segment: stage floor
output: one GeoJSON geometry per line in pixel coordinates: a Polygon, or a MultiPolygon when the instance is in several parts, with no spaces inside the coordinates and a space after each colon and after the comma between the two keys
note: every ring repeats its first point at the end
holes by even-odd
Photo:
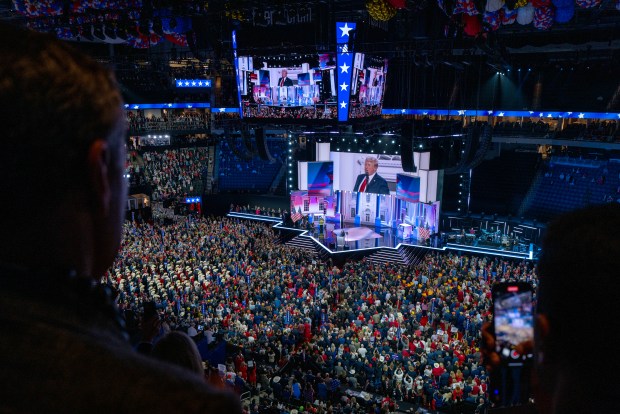
{"type": "Polygon", "coordinates": [[[274,224],[274,228],[294,232],[303,237],[313,241],[316,245],[330,254],[340,254],[345,252],[368,251],[375,251],[383,249],[397,249],[401,246],[412,246],[434,250],[450,250],[530,260],[534,259],[534,252],[526,251],[515,251],[505,249],[501,246],[486,246],[478,243],[466,244],[461,244],[449,242],[442,244],[439,237],[434,237],[429,240],[419,240],[415,238],[404,239],[397,237],[397,230],[389,227],[381,227],[355,226],[351,223],[345,223],[341,228],[340,223],[329,222],[320,227],[317,223],[313,229],[304,229],[285,226],[280,218],[233,212],[227,215],[231,217],[269,222],[274,224]]]}

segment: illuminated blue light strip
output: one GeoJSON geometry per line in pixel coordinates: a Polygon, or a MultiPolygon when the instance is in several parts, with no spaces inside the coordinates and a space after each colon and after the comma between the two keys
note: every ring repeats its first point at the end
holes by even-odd
{"type": "Polygon", "coordinates": [[[234,71],[237,84],[237,91],[238,105],[239,105],[238,109],[239,117],[243,119],[243,113],[241,105],[242,105],[241,96],[241,81],[239,74],[239,61],[237,53],[237,47],[236,32],[234,29],[232,32],[232,45],[234,60],[234,71]]]}
{"type": "Polygon", "coordinates": [[[338,104],[338,121],[347,121],[348,119],[350,94],[351,90],[351,81],[353,70],[353,43],[351,37],[351,31],[355,31],[356,23],[350,22],[336,22],[336,35],[337,53],[336,62],[337,66],[336,71],[336,81],[338,104]]]}
{"type": "Polygon", "coordinates": [[[513,111],[491,110],[474,110],[464,109],[460,110],[434,109],[383,109],[382,115],[407,115],[440,116],[483,116],[506,117],[551,118],[591,119],[620,120],[620,113],[581,112],[535,111],[513,111]]]}
{"type": "Polygon", "coordinates": [[[210,108],[210,103],[195,102],[197,103],[164,103],[142,104],[124,104],[125,109],[133,110],[146,109],[181,109],[204,108],[210,108]]]}
{"type": "Polygon", "coordinates": [[[175,81],[176,87],[181,88],[207,88],[211,87],[211,80],[199,79],[176,79],[175,81]]]}

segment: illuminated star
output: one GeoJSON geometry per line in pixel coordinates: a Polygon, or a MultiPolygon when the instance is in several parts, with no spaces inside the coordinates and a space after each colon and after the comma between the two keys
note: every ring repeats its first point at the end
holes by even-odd
{"type": "Polygon", "coordinates": [[[192,108],[192,104],[188,104],[187,107],[188,108],[192,108]]]}
{"type": "Polygon", "coordinates": [[[406,113],[406,110],[405,109],[401,109],[401,113],[404,114],[406,113]]]}
{"type": "Polygon", "coordinates": [[[343,63],[343,65],[339,68],[343,71],[340,73],[348,73],[348,69],[351,68],[345,64],[347,63],[343,63]]]}
{"type": "Polygon", "coordinates": [[[177,82],[177,86],[180,87],[184,86],[183,85],[183,83],[181,80],[177,82]]]}
{"type": "Polygon", "coordinates": [[[584,113],[580,113],[578,116],[578,118],[583,119],[585,115],[584,113]]]}
{"type": "MultiPolygon", "coordinates": [[[[127,108],[129,107],[129,104],[124,104],[124,107],[127,108]]],[[[620,117],[620,114],[619,115],[620,117]]]]}
{"type": "Polygon", "coordinates": [[[504,116],[504,112],[500,112],[498,115],[499,117],[503,117],[504,116]]]}
{"type": "Polygon", "coordinates": [[[530,115],[533,114],[533,111],[529,111],[530,115]]]}
{"type": "Polygon", "coordinates": [[[573,114],[573,112],[567,112],[567,113],[569,116],[573,114]]]}
{"type": "Polygon", "coordinates": [[[341,87],[341,91],[347,91],[348,85],[344,82],[339,86],[341,87]]]}
{"type": "Polygon", "coordinates": [[[167,105],[168,107],[172,107],[174,105],[172,103],[168,103],[167,105]]]}
{"type": "Polygon", "coordinates": [[[185,86],[189,86],[189,81],[185,81],[185,86]]]}
{"type": "Polygon", "coordinates": [[[458,110],[458,115],[463,115],[465,114],[465,110],[458,110]]]}
{"type": "Polygon", "coordinates": [[[493,113],[493,111],[492,110],[488,110],[487,112],[489,115],[493,113]]]}
{"type": "Polygon", "coordinates": [[[428,115],[428,112],[423,112],[423,115],[428,115]]]}
{"type": "Polygon", "coordinates": [[[349,45],[345,44],[341,46],[341,53],[344,55],[348,55],[348,46],[349,45]]]}
{"type": "Polygon", "coordinates": [[[208,80],[204,82],[205,86],[209,87],[211,86],[211,82],[212,81],[208,80]]]}
{"type": "Polygon", "coordinates": [[[545,115],[543,113],[539,113],[539,117],[543,117],[545,115]]]}
{"type": "Polygon", "coordinates": [[[192,81],[192,86],[196,86],[196,82],[194,81],[192,81]]]}
{"type": "Polygon", "coordinates": [[[199,81],[198,84],[198,86],[202,86],[202,81],[199,81]]]}
{"type": "Polygon", "coordinates": [[[347,103],[344,101],[343,100],[340,104],[340,105],[342,109],[346,109],[346,107],[347,103]]]}
{"type": "Polygon", "coordinates": [[[617,114],[618,118],[620,118],[620,113],[617,114]]]}
{"type": "Polygon", "coordinates": [[[353,28],[348,27],[348,23],[345,23],[345,25],[339,28],[342,32],[341,37],[348,36],[349,36],[349,33],[353,28]]]}
{"type": "Polygon", "coordinates": [[[219,112],[222,112],[220,113],[225,112],[225,108],[219,108],[219,112]]]}
{"type": "Polygon", "coordinates": [[[134,105],[133,109],[138,109],[139,107],[139,105],[134,105]]]}
{"type": "Polygon", "coordinates": [[[550,112],[547,116],[547,118],[552,118],[552,114],[550,112]]]}

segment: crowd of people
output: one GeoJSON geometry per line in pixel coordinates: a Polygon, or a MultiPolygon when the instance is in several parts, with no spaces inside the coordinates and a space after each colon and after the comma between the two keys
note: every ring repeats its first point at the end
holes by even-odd
{"type": "Polygon", "coordinates": [[[208,149],[204,147],[197,147],[193,148],[167,149],[163,151],[144,151],[140,153],[134,151],[128,154],[128,163],[127,170],[134,185],[143,185],[148,184],[152,186],[152,201],[159,201],[176,199],[180,196],[194,195],[196,182],[201,180],[209,161],[208,156],[208,149]]]}
{"type": "Polygon", "coordinates": [[[153,116],[144,116],[141,112],[126,111],[127,121],[130,131],[169,131],[193,129],[209,129],[209,114],[200,112],[190,111],[184,111],[180,113],[166,112],[162,112],[161,117],[153,116]]]}
{"type": "Polygon", "coordinates": [[[333,119],[337,117],[337,109],[335,104],[331,105],[318,105],[311,107],[301,107],[297,106],[293,107],[262,105],[244,105],[243,110],[244,117],[267,118],[305,119],[333,119]]]}
{"type": "Polygon", "coordinates": [[[369,412],[374,404],[386,410],[403,401],[436,409],[469,401],[474,406],[486,403],[487,376],[480,362],[479,341],[480,325],[489,318],[490,286],[497,279],[515,279],[537,282],[532,264],[462,255],[429,253],[416,268],[377,264],[365,261],[349,263],[340,268],[314,261],[313,254],[274,242],[278,238],[266,224],[222,218],[192,219],[171,224],[125,224],[122,251],[104,280],[118,290],[120,308],[136,314],[143,303],[154,300],[162,318],[170,328],[186,330],[194,337],[199,331],[211,337],[216,333],[243,351],[228,363],[228,384],[237,390],[262,389],[279,401],[305,405],[308,411],[329,412],[317,400],[326,403],[333,411],[369,412]],[[367,393],[360,398],[345,390],[367,393]]]}

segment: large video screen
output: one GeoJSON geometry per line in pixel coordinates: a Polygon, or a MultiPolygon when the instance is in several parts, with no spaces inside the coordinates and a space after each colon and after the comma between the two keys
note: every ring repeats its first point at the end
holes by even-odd
{"type": "Polygon", "coordinates": [[[238,60],[237,71],[244,118],[262,118],[325,119],[337,119],[337,107],[335,73],[336,65],[334,53],[299,56],[294,55],[274,57],[254,56],[240,56],[238,60]]]}
{"type": "Polygon", "coordinates": [[[355,53],[353,65],[349,111],[349,118],[360,118],[381,115],[384,97],[388,64],[388,59],[376,57],[359,53],[355,53]]]}
{"type": "Polygon", "coordinates": [[[396,197],[408,202],[415,203],[420,202],[420,177],[414,177],[409,175],[401,174],[397,174],[396,183],[396,197]]]}
{"type": "Polygon", "coordinates": [[[308,170],[307,174],[308,180],[308,195],[313,196],[321,195],[322,196],[327,196],[332,195],[333,185],[333,174],[334,176],[333,162],[309,162],[307,166],[308,170]]]}

